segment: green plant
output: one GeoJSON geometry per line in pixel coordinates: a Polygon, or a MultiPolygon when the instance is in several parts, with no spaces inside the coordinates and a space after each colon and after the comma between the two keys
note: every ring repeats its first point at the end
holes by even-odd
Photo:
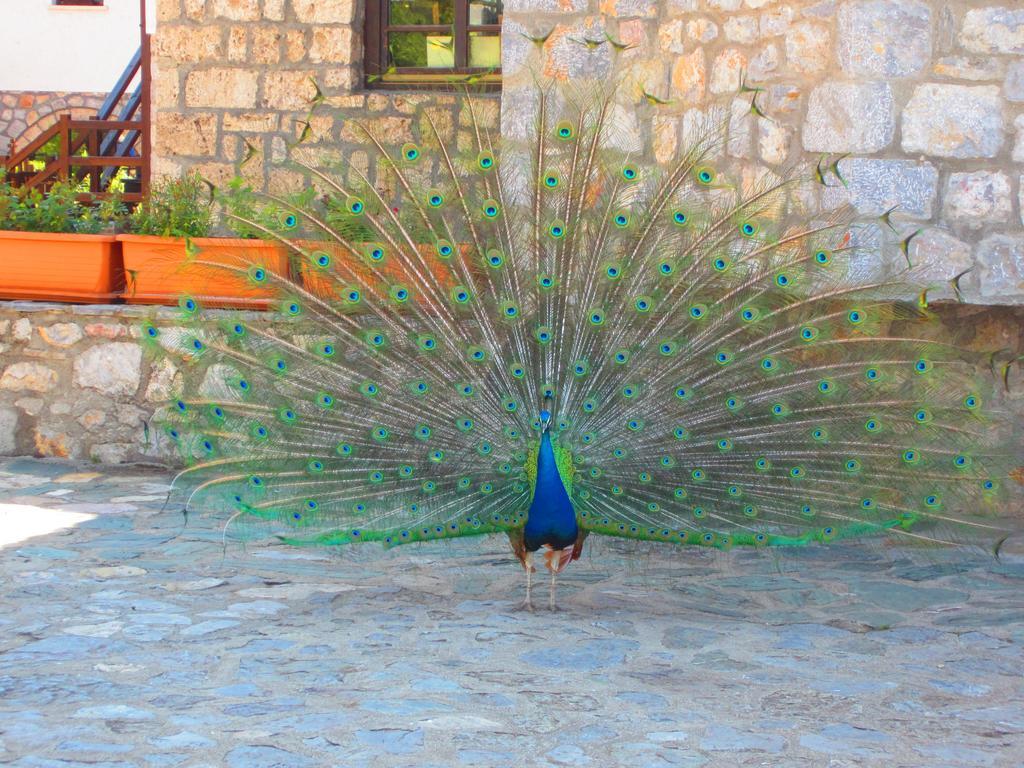
{"type": "Polygon", "coordinates": [[[128,213],[118,194],[107,200],[91,204],[81,201],[78,185],[70,182],[55,182],[46,193],[37,188],[30,189],[15,187],[0,177],[0,229],[17,231],[89,234],[116,228],[128,213]]]}
{"type": "Polygon", "coordinates": [[[130,219],[131,231],[139,234],[169,237],[204,237],[209,234],[212,224],[212,208],[208,190],[198,174],[189,174],[177,179],[169,179],[158,183],[151,190],[148,199],[136,208],[130,219]]]}

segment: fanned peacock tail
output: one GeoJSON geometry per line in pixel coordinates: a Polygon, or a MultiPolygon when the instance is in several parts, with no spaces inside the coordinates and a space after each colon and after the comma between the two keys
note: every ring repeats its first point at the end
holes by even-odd
{"type": "Polygon", "coordinates": [[[514,140],[498,139],[484,120],[470,119],[465,138],[450,145],[427,112],[420,144],[392,145],[367,129],[364,148],[372,160],[327,168],[300,150],[290,160],[314,181],[299,197],[267,195],[235,218],[288,249],[293,261],[290,279],[254,262],[226,267],[275,294],[273,315],[202,311],[195,296],[181,300],[182,323],[170,329],[147,323],[142,336],[185,371],[183,392],[166,408],[164,430],[189,464],[176,483],[190,509],[232,509],[231,527],[271,533],[293,543],[407,542],[523,529],[536,485],[542,409],[550,411],[558,470],[584,532],[712,547],[797,545],[875,533],[943,540],[998,540],[1005,526],[997,502],[1019,455],[996,403],[1000,383],[987,359],[962,350],[938,333],[925,302],[903,301],[919,293],[912,266],[890,281],[857,281],[859,261],[885,247],[900,261],[900,244],[864,246],[865,230],[844,211],[808,216],[795,203],[803,180],[762,175],[730,179],[715,166],[728,139],[727,123],[712,116],[694,130],[687,149],[665,168],[642,164],[615,132],[613,96],[538,86],[535,123],[514,140]]]}

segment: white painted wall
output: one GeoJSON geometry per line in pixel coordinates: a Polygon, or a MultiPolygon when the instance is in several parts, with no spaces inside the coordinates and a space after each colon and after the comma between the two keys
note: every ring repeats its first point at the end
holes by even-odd
{"type": "MultiPolygon", "coordinates": [[[[44,91],[105,92],[110,90],[140,44],[139,0],[105,0],[104,7],[58,7],[50,0],[0,0],[0,91],[44,91]]],[[[147,0],[150,28],[155,20],[155,0],[147,0]]]]}

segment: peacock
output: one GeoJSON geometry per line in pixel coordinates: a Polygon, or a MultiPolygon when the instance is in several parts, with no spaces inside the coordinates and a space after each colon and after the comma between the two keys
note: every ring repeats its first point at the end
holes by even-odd
{"type": "Polygon", "coordinates": [[[186,462],[174,483],[186,509],[222,512],[227,530],[305,546],[377,542],[387,546],[489,534],[506,535],[526,575],[526,607],[531,608],[532,576],[541,558],[550,575],[549,606],[555,609],[556,576],[579,557],[589,534],[713,549],[802,547],[870,535],[914,542],[998,542],[1010,531],[1005,499],[1020,459],[1012,421],[998,405],[1009,361],[960,348],[936,321],[927,294],[945,286],[922,285],[896,215],[863,222],[846,210],[809,207],[807,194],[844,183],[838,166],[826,159],[809,173],[729,169],[727,150],[736,119],[710,108],[691,119],[686,143],[669,164],[646,163],[635,136],[621,127],[622,91],[539,82],[531,91],[534,121],[496,135],[490,102],[469,95],[455,136],[428,108],[415,141],[394,141],[351,117],[347,126],[364,137],[357,154],[336,160],[297,145],[286,162],[310,180],[297,194],[236,194],[225,219],[279,245],[290,257],[288,271],[255,257],[224,264],[193,253],[189,269],[228,271],[268,298],[269,312],[209,311],[201,296],[182,296],[173,322],[144,321],[141,340],[181,372],[180,386],[158,416],[159,432],[186,462]],[[895,265],[886,278],[863,277],[871,259],[895,265]]]}

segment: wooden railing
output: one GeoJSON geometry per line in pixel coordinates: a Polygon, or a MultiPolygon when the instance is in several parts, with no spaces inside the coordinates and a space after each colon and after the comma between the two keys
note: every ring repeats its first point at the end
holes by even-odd
{"type": "Polygon", "coordinates": [[[16,186],[46,190],[56,181],[87,183],[89,191],[81,194],[83,200],[109,197],[111,184],[119,169],[133,171],[122,198],[126,204],[140,203],[148,191],[149,165],[148,139],[150,126],[149,93],[149,35],[143,35],[142,43],[94,118],[83,120],[75,119],[69,114],[61,114],[57,122],[20,150],[13,147],[10,155],[2,160],[5,167],[7,180],[16,186]],[[56,137],[58,146],[56,156],[40,157],[41,150],[56,137]],[[129,96],[128,88],[140,73],[139,84],[129,96]]]}

